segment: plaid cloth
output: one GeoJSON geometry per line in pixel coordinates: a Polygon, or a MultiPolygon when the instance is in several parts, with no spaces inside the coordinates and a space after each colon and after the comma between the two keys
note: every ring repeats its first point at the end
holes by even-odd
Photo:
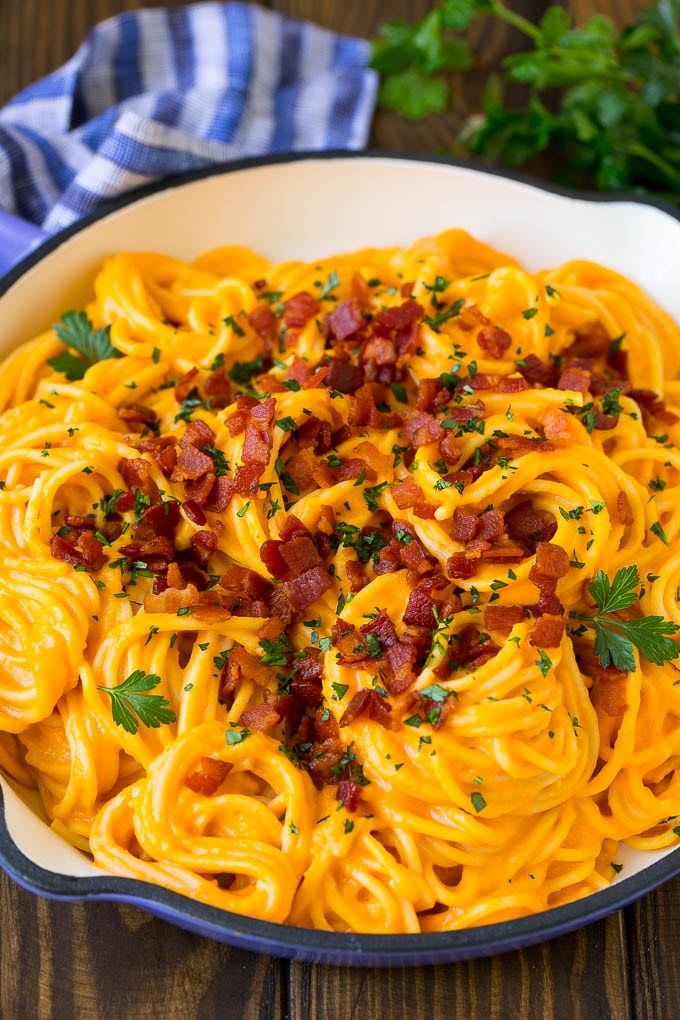
{"type": "Polygon", "coordinates": [[[0,111],[0,207],[53,233],[96,209],[100,202],[159,177],[241,157],[296,150],[357,149],[365,145],[374,108],[377,82],[375,73],[368,68],[369,46],[364,40],[340,36],[310,24],[286,18],[252,4],[206,2],[173,9],[140,10],[114,17],[95,27],[75,55],[63,67],[23,91],[0,111]]]}

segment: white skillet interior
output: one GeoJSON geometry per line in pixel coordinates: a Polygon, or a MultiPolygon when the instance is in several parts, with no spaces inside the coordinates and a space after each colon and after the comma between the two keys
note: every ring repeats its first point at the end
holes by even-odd
{"type": "MultiPolygon", "coordinates": [[[[476,237],[518,258],[530,270],[557,265],[569,259],[584,258],[602,263],[632,278],[680,322],[680,222],[655,207],[635,202],[596,202],[551,193],[521,182],[457,166],[386,157],[309,158],[235,170],[155,192],[83,228],[27,270],[0,299],[0,355],[44,329],[68,308],[81,307],[90,298],[93,276],[105,256],[124,250],[157,251],[187,260],[225,243],[247,245],[273,260],[309,259],[362,248],[406,244],[420,237],[453,227],[465,228],[476,237]]],[[[54,873],[85,876],[99,873],[86,857],[65,843],[33,813],[2,779],[8,830],[20,850],[36,864],[54,873]]],[[[642,853],[625,849],[619,856],[624,866],[618,880],[630,876],[669,853],[642,853]]]]}

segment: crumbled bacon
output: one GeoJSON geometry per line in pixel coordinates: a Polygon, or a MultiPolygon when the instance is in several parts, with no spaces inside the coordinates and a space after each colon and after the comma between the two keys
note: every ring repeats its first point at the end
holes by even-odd
{"type": "Polygon", "coordinates": [[[198,378],[199,370],[194,366],[176,382],[174,389],[174,395],[176,402],[181,404],[188,397],[198,378]]]}
{"type": "Polygon", "coordinates": [[[447,559],[447,576],[453,579],[468,579],[472,577],[477,573],[478,565],[477,561],[473,559],[469,559],[464,553],[456,553],[447,559]]]}
{"type": "Polygon", "coordinates": [[[71,537],[63,537],[57,534],[51,540],[51,553],[53,557],[76,567],[83,566],[95,571],[100,569],[106,561],[103,544],[97,540],[88,529],[79,534],[75,534],[71,537]]]}
{"type": "Polygon", "coordinates": [[[358,783],[351,780],[341,780],[338,786],[336,794],[336,799],[341,802],[347,811],[352,813],[357,810],[361,796],[361,787],[358,783]]]}
{"type": "Polygon", "coordinates": [[[529,638],[530,643],[535,647],[544,648],[554,648],[559,647],[564,633],[565,625],[565,620],[563,615],[556,615],[546,614],[539,617],[535,623],[529,638]]]}
{"type": "Polygon", "coordinates": [[[241,715],[240,720],[240,724],[255,732],[267,732],[280,722],[280,716],[274,707],[263,702],[258,705],[250,709],[245,710],[241,715]]]}
{"type": "Polygon", "coordinates": [[[583,368],[573,366],[569,366],[561,372],[557,385],[557,389],[580,392],[585,395],[589,392],[591,373],[583,368]]]}
{"type": "Polygon", "coordinates": [[[516,624],[522,622],[525,618],[525,612],[523,607],[518,605],[501,606],[495,605],[489,605],[485,608],[484,615],[484,621],[485,627],[489,630],[502,630],[509,631],[516,624]]]}
{"type": "Polygon", "coordinates": [[[307,291],[300,291],[284,302],[283,318],[286,326],[294,328],[303,328],[310,319],[317,315],[320,310],[320,305],[314,296],[307,291]]]}
{"type": "Polygon", "coordinates": [[[251,326],[255,331],[264,341],[265,354],[270,355],[274,349],[276,343],[278,332],[278,327],[277,320],[269,304],[259,303],[249,315],[248,320],[251,326]]]}
{"type": "Polygon", "coordinates": [[[424,587],[416,587],[411,591],[403,618],[404,623],[408,626],[421,626],[433,629],[436,625],[439,617],[442,604],[440,600],[433,598],[424,587]]]}
{"type": "Polygon", "coordinates": [[[213,796],[233,767],[231,763],[210,757],[204,756],[198,762],[191,771],[186,774],[184,782],[192,791],[207,796],[213,796]]]}
{"type": "Polygon", "coordinates": [[[333,580],[323,566],[317,566],[284,583],[284,588],[294,610],[300,612],[312,604],[332,586],[333,580]]]}
{"type": "Polygon", "coordinates": [[[328,388],[346,394],[353,394],[365,383],[365,376],[363,367],[347,361],[343,361],[338,358],[332,358],[328,363],[328,370],[323,381],[323,385],[328,388]]]}
{"type": "Polygon", "coordinates": [[[195,480],[201,477],[213,469],[214,463],[213,458],[195,446],[187,445],[181,451],[171,477],[173,481],[195,480]]]}
{"type": "Polygon", "coordinates": [[[351,298],[341,301],[332,312],[327,315],[325,321],[327,334],[342,342],[354,336],[365,326],[365,321],[356,298],[351,298]]]}
{"type": "Polygon", "coordinates": [[[117,408],[118,415],[128,426],[134,432],[141,432],[148,427],[156,425],[158,421],[158,417],[155,411],[140,403],[120,403],[117,408]]]}
{"type": "Polygon", "coordinates": [[[152,477],[152,466],[145,458],[124,458],[119,462],[118,469],[125,485],[131,490],[138,489],[144,495],[148,497],[151,503],[156,503],[160,501],[160,493],[158,487],[152,477]]]}
{"type": "Polygon", "coordinates": [[[480,347],[489,354],[489,356],[497,360],[501,359],[506,351],[510,346],[512,342],[512,338],[506,331],[499,328],[494,328],[484,327],[477,333],[477,342],[480,347]]]}
{"type": "Polygon", "coordinates": [[[548,363],[543,363],[535,354],[528,354],[518,365],[519,372],[528,383],[536,385],[542,388],[552,388],[556,385],[559,374],[558,370],[554,362],[548,363]]]}
{"type": "Polygon", "coordinates": [[[387,729],[391,728],[392,720],[392,709],[389,703],[374,688],[361,688],[354,695],[345,710],[339,721],[339,727],[344,727],[350,724],[363,715],[367,715],[371,719],[387,729]]]}
{"type": "Polygon", "coordinates": [[[539,542],[549,542],[557,531],[557,524],[552,514],[545,510],[535,509],[531,501],[527,500],[520,503],[506,514],[505,521],[507,532],[510,538],[524,546],[529,552],[534,552],[539,542]]]}

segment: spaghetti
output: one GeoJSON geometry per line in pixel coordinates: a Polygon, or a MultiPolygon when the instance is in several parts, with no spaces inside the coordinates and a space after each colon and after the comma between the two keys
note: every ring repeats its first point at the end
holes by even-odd
{"type": "Polygon", "coordinates": [[[608,270],[582,260],[531,276],[513,259],[454,229],[411,246],[275,265],[242,247],[219,248],[188,264],[153,253],[109,257],[95,280],[93,302],[7,357],[0,378],[0,764],[19,784],[36,787],[52,826],[109,872],[157,883],[206,903],[249,916],[318,929],[383,933],[438,931],[506,920],[576,900],[615,878],[619,843],[655,850],[676,844],[680,831],[680,688],[674,663],[680,577],[680,424],[676,413],[680,343],[677,327],[635,284],[608,270]],[[664,636],[663,654],[644,634],[648,625],[664,636]],[[601,601],[625,580],[629,598],[601,601]]]}

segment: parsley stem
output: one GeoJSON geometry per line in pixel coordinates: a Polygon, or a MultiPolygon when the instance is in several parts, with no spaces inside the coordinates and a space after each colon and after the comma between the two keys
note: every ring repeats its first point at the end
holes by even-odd
{"type": "Polygon", "coordinates": [[[498,0],[490,0],[489,9],[488,13],[496,15],[507,23],[513,26],[536,42],[541,38],[541,33],[540,29],[518,13],[506,7],[498,0]]]}

